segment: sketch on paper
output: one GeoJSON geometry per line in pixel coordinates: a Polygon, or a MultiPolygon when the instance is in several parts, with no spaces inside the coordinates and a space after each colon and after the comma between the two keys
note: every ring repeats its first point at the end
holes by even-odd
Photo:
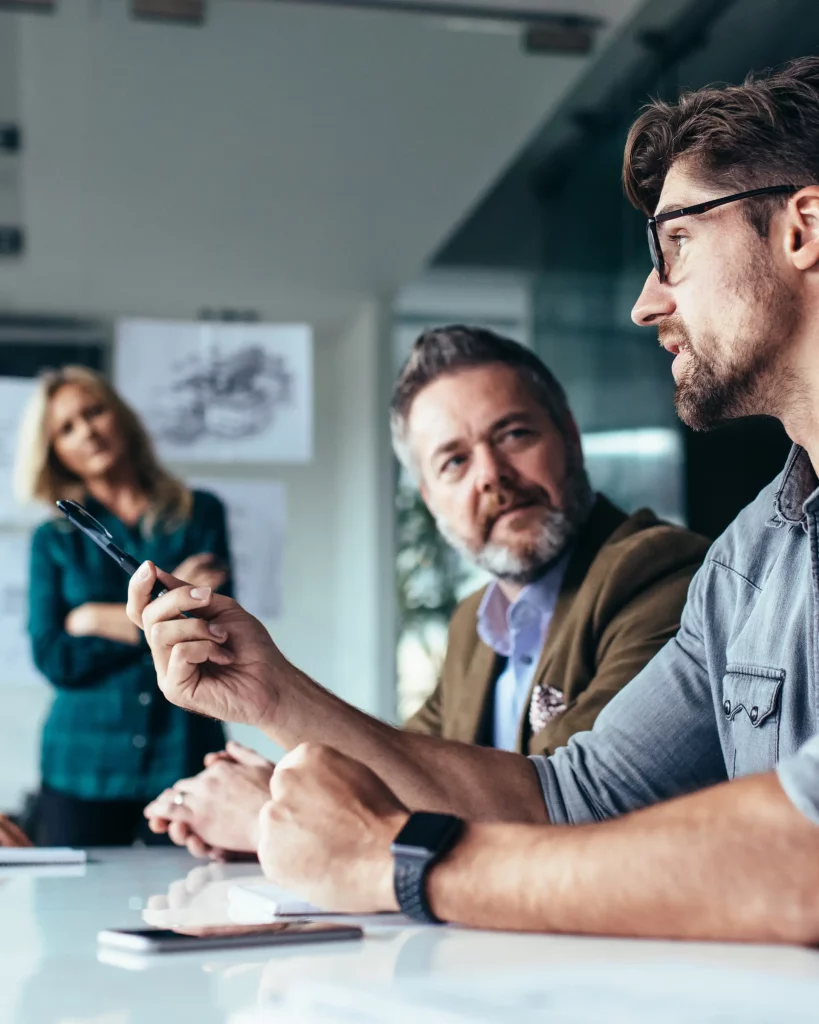
{"type": "Polygon", "coordinates": [[[312,455],[312,360],[310,328],[300,325],[225,324],[125,320],[118,323],[116,377],[119,390],[143,417],[163,458],[181,461],[307,461],[312,455]]]}
{"type": "Polygon", "coordinates": [[[292,376],[284,356],[268,355],[260,346],[250,345],[235,352],[222,355],[216,347],[198,367],[191,368],[183,362],[171,363],[171,379],[159,397],[153,430],[160,439],[183,445],[191,445],[205,438],[236,440],[252,437],[267,429],[275,418],[276,410],[293,402],[292,376]]]}

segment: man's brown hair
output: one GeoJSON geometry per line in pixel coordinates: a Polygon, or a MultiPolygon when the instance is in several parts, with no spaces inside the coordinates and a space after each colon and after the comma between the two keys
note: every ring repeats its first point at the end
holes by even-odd
{"type": "MultiPolygon", "coordinates": [[[[800,187],[819,182],[819,57],[807,57],[792,61],[778,69],[750,74],[741,85],[711,86],[683,93],[675,104],[656,100],[643,109],[629,132],[624,153],[623,182],[629,202],[648,215],[653,215],[667,174],[676,160],[683,158],[690,173],[703,184],[724,189],[726,193],[787,183],[800,187]]],[[[772,196],[743,205],[743,211],[761,236],[766,236],[772,211],[786,202],[788,196],[772,196]]]]}

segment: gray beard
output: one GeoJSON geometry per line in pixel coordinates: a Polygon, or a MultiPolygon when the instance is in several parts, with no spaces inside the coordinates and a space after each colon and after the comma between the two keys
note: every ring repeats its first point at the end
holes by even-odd
{"type": "Polygon", "coordinates": [[[564,510],[544,508],[536,537],[524,552],[517,553],[505,545],[488,542],[480,551],[473,551],[444,519],[436,517],[436,524],[443,538],[465,558],[497,579],[519,584],[528,584],[542,577],[564,552],[586,522],[594,500],[594,496],[582,463],[572,473],[568,482],[564,510]]]}

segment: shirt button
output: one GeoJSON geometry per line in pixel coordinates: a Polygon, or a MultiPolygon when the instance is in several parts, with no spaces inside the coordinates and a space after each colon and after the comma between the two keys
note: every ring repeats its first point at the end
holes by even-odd
{"type": "Polygon", "coordinates": [[[138,749],[144,748],[147,742],[145,736],[137,734],[133,737],[132,742],[134,747],[138,749]]]}
{"type": "Polygon", "coordinates": [[[750,713],[750,718],[753,723],[757,722],[758,716],[758,707],[754,706],[750,713]]]}
{"type": "Polygon", "coordinates": [[[139,693],[138,700],[141,705],[146,706],[151,703],[152,698],[151,694],[147,692],[139,693]]]}
{"type": "Polygon", "coordinates": [[[532,664],[532,657],[528,655],[524,655],[519,659],[523,665],[528,666],[532,664]]]}
{"type": "Polygon", "coordinates": [[[723,704],[723,708],[726,715],[730,715],[731,711],[731,704],[730,700],[726,699],[723,704]]]}

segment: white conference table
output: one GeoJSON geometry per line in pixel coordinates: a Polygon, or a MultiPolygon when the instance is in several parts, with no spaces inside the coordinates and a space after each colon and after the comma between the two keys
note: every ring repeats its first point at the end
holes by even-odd
{"type": "Polygon", "coordinates": [[[205,865],[174,849],[93,850],[83,875],[48,876],[35,869],[0,870],[0,1021],[4,1024],[163,1024],[169,1022],[260,1024],[283,1021],[330,1022],[420,1021],[451,1024],[463,1021],[547,1021],[551,1024],[693,1022],[819,1021],[819,951],[801,948],[658,942],[480,932],[451,927],[375,928],[363,941],[300,947],[168,954],[116,963],[98,960],[96,933],[106,927],[142,927],[146,921],[163,927],[228,922],[228,888],[237,883],[261,881],[257,864],[205,865]]]}

